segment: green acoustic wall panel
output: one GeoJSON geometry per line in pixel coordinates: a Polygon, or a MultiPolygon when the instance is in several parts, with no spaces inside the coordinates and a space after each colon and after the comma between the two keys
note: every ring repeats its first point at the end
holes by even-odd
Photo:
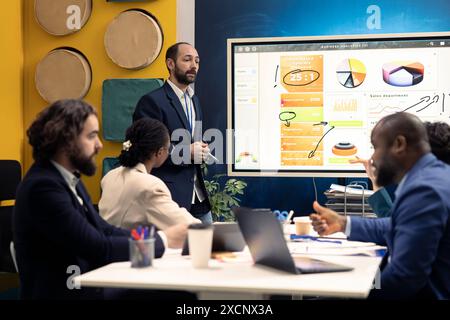
{"type": "Polygon", "coordinates": [[[103,82],[102,107],[102,115],[103,139],[110,141],[124,141],[126,129],[132,124],[132,117],[137,103],[142,96],[162,86],[163,82],[162,79],[108,79],[103,82]]]}
{"type": "Polygon", "coordinates": [[[119,166],[120,166],[120,164],[118,158],[107,157],[103,159],[102,170],[102,177],[106,175],[109,171],[119,166]]]}

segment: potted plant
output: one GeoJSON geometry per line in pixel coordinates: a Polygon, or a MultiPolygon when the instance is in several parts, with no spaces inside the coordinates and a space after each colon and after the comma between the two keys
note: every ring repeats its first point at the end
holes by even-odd
{"type": "MultiPolygon", "coordinates": [[[[215,174],[211,180],[205,180],[205,186],[208,193],[211,206],[211,210],[214,221],[235,221],[235,217],[231,210],[231,207],[238,206],[241,200],[237,197],[244,194],[244,189],[248,186],[246,182],[234,178],[226,179],[225,180],[226,174],[215,174]]],[[[203,168],[205,177],[207,174],[207,169],[205,165],[203,168]]]]}

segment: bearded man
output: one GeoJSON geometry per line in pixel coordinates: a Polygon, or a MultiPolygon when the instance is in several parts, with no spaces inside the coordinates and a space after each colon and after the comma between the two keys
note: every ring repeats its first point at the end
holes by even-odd
{"type": "MultiPolygon", "coordinates": [[[[95,174],[96,168],[94,158],[103,146],[98,136],[99,125],[95,110],[88,104],[80,100],[61,100],[55,102],[40,113],[27,131],[29,142],[33,149],[34,162],[18,188],[13,219],[13,236],[20,278],[20,295],[22,299],[100,299],[108,297],[102,289],[76,287],[71,278],[75,276],[116,261],[125,261],[129,259],[129,243],[130,231],[111,226],[100,217],[80,179],[81,174],[91,176],[95,174]]],[[[162,257],[166,246],[177,248],[182,247],[187,231],[187,225],[176,225],[156,233],[155,250],[155,257],[162,257]]]]}
{"type": "Polygon", "coordinates": [[[371,291],[370,298],[394,299],[450,299],[450,192],[449,188],[450,174],[450,166],[439,160],[432,154],[425,126],[417,116],[408,113],[400,112],[382,118],[372,130],[371,139],[374,150],[371,160],[375,169],[376,182],[380,187],[393,183],[398,184],[390,218],[370,219],[341,216],[315,202],[313,208],[317,213],[310,216],[315,230],[321,235],[327,235],[336,232],[345,232],[350,240],[374,242],[388,247],[388,252],[381,270],[380,288],[371,291]]]}
{"type": "Polygon", "coordinates": [[[165,163],[151,173],[163,180],[169,189],[173,199],[180,207],[184,207],[195,217],[206,223],[212,223],[211,208],[200,165],[208,157],[209,151],[208,145],[202,139],[203,135],[202,124],[202,112],[199,100],[190,84],[194,83],[199,69],[200,60],[196,49],[188,43],[180,42],[169,47],[166,53],[166,65],[170,76],[163,86],[143,96],[139,101],[133,115],[133,122],[145,117],[154,118],[164,123],[168,129],[171,136],[171,140],[174,145],[174,151],[165,163]]]}

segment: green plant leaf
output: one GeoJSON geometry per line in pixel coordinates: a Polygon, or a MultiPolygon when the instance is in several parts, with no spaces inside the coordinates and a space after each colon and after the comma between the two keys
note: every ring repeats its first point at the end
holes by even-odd
{"type": "MultiPolygon", "coordinates": [[[[225,179],[226,174],[216,174],[209,180],[205,180],[205,186],[208,193],[214,221],[235,221],[235,217],[231,210],[232,207],[238,206],[241,200],[235,195],[243,195],[247,184],[246,182],[233,178],[225,179]]],[[[206,165],[202,165],[202,169],[205,176],[207,176],[208,171],[206,165]]]]}

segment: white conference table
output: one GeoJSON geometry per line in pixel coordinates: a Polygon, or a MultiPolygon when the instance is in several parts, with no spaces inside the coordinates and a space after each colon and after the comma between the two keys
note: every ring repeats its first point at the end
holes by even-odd
{"type": "Polygon", "coordinates": [[[254,265],[249,254],[241,254],[240,258],[233,261],[229,258],[225,262],[211,259],[208,269],[196,269],[192,267],[189,257],[181,256],[179,251],[170,250],[160,259],[155,259],[152,267],[138,269],[130,267],[130,262],[123,262],[113,263],[76,277],[74,282],[82,287],[105,287],[147,289],[182,290],[196,293],[199,299],[223,300],[230,299],[262,299],[267,298],[271,295],[291,295],[294,299],[306,296],[338,297],[349,298],[366,298],[372,287],[381,261],[380,257],[346,256],[310,256],[320,259],[353,267],[354,271],[344,272],[295,275],[261,266],[254,265]]]}

